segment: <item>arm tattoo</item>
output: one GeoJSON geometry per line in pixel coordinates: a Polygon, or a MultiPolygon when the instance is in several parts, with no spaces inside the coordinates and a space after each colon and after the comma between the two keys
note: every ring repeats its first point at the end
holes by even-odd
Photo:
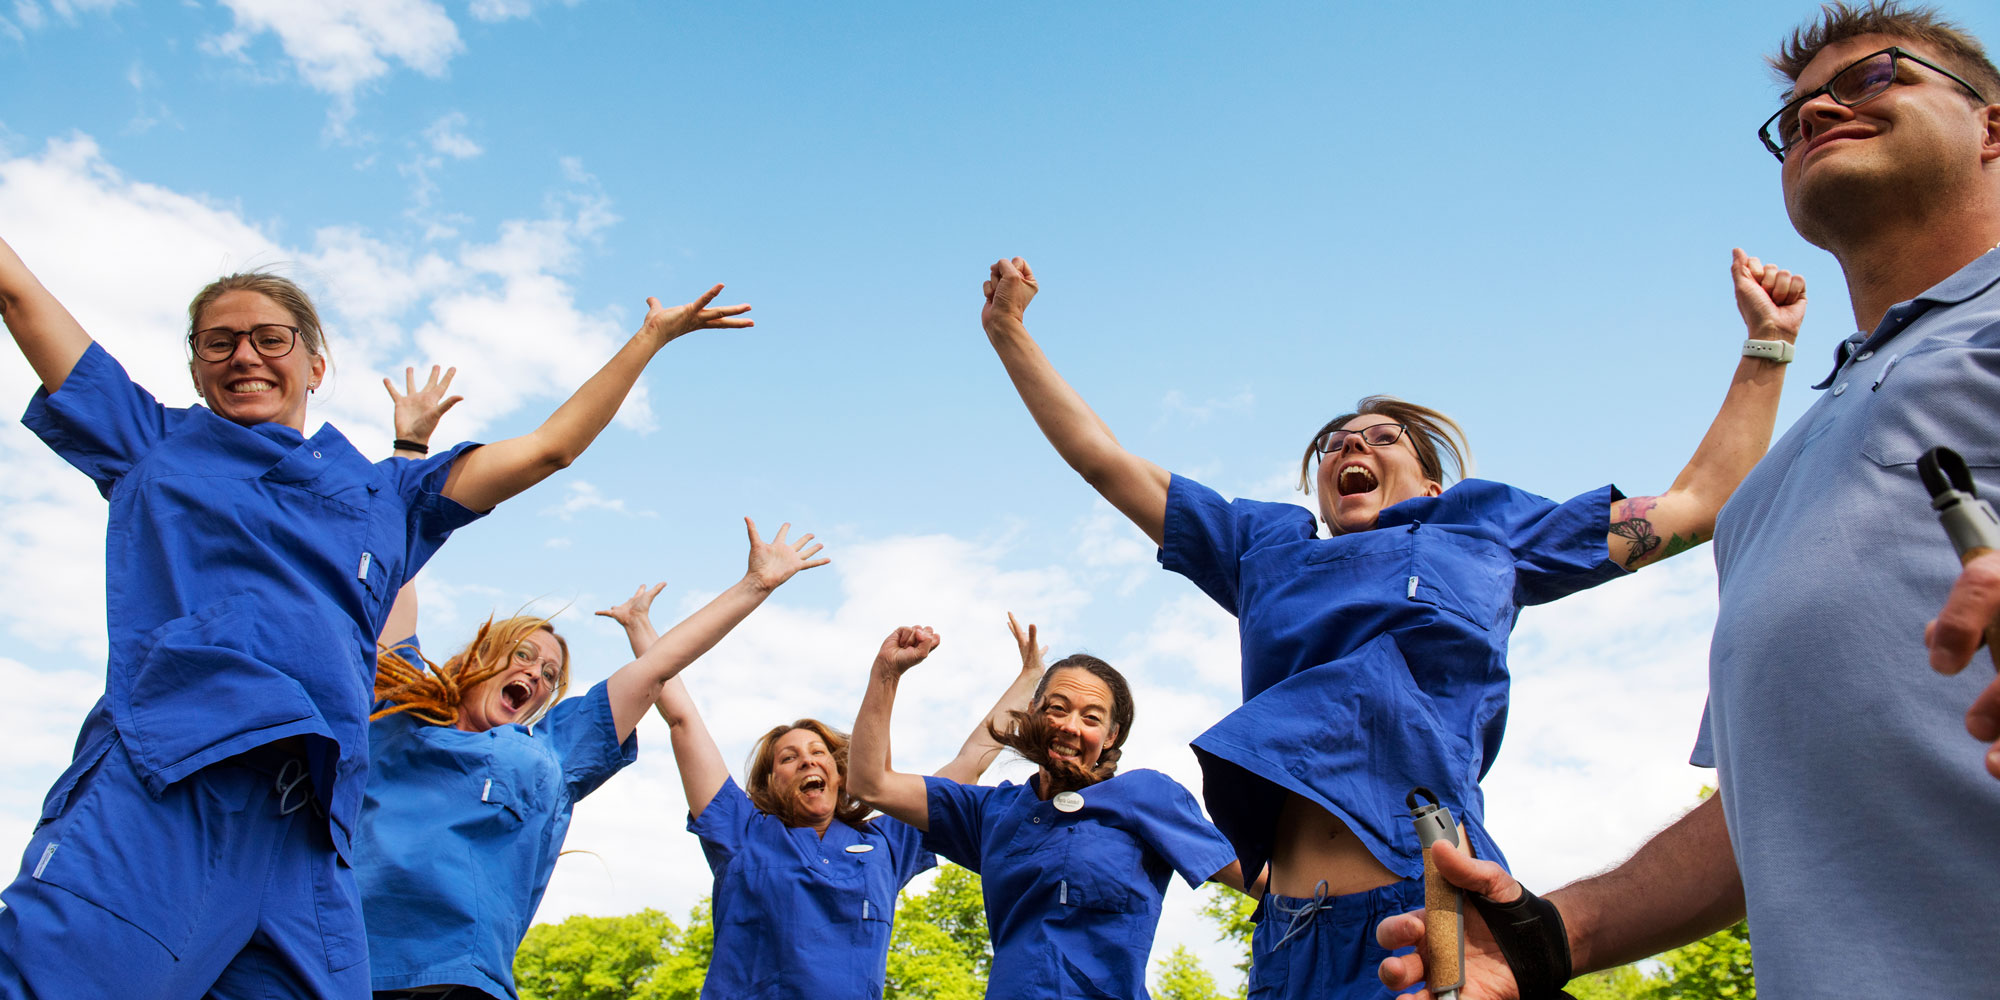
{"type": "Polygon", "coordinates": [[[1656,534],[1648,516],[1659,501],[1657,497],[1637,497],[1620,500],[1612,504],[1609,534],[1627,540],[1627,552],[1622,562],[1626,569],[1632,569],[1661,546],[1663,541],[1656,534]]]}
{"type": "Polygon", "coordinates": [[[1664,559],[1696,547],[1707,540],[1701,533],[1695,532],[1685,536],[1676,533],[1667,540],[1665,549],[1660,558],[1664,559]]]}

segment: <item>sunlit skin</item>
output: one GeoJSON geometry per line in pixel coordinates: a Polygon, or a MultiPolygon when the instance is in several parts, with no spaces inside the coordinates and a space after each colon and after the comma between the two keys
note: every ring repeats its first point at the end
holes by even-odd
{"type": "MultiPolygon", "coordinates": [[[[223,362],[210,362],[195,356],[190,362],[191,375],[204,403],[219,416],[244,426],[278,422],[304,433],[308,395],[324,376],[325,358],[311,354],[301,338],[286,356],[270,359],[259,354],[246,336],[237,339],[235,354],[223,362]]],[[[203,312],[193,327],[197,331],[220,327],[235,330],[249,330],[261,324],[300,325],[292,313],[261,293],[234,289],[219,296],[203,312]]]]}
{"type": "MultiPolygon", "coordinates": [[[[1372,530],[1381,511],[1405,500],[1423,496],[1437,496],[1443,486],[1425,476],[1407,430],[1395,443],[1381,449],[1368,445],[1357,435],[1349,435],[1342,449],[1321,459],[1315,478],[1321,516],[1333,534],[1372,530]]],[[[1353,431],[1383,423],[1395,423],[1391,418],[1377,414],[1361,414],[1342,424],[1342,429],[1353,431]]]]}
{"type": "Polygon", "coordinates": [[[522,723],[535,716],[553,695],[561,676],[562,650],[554,636],[546,630],[537,630],[516,647],[505,669],[468,690],[461,704],[457,728],[470,732],[482,732],[501,725],[522,723]]]}
{"type": "MultiPolygon", "coordinates": [[[[1888,186],[1923,185],[1933,199],[1951,199],[1957,188],[1976,182],[1981,158],[1982,113],[1962,86],[1928,68],[1903,59],[1899,64],[1896,84],[1857,107],[1844,107],[1822,93],[1798,108],[1801,141],[1784,158],[1781,175],[1786,205],[1793,223],[1809,241],[1825,247],[1838,230],[1870,225],[1874,221],[1864,209],[1871,204],[1893,212],[1901,202],[1861,196],[1888,186]]],[[[1894,45],[1942,65],[1951,65],[1923,44],[1885,35],[1863,35],[1827,45],[1803,70],[1791,92],[1804,94],[1820,87],[1855,60],[1894,45]]]]}
{"type": "Polygon", "coordinates": [[[773,749],[773,766],[768,786],[773,794],[791,804],[795,817],[803,820],[823,838],[833,819],[841,798],[842,782],[833,753],[815,731],[801,728],[790,730],[778,738],[773,749]]]}
{"type": "Polygon", "coordinates": [[[1109,685],[1087,670],[1072,667],[1058,670],[1049,680],[1042,697],[1035,708],[1054,729],[1049,754],[1052,759],[1074,761],[1087,771],[1097,765],[1107,744],[1115,744],[1117,729],[1111,722],[1114,699],[1109,685]]]}

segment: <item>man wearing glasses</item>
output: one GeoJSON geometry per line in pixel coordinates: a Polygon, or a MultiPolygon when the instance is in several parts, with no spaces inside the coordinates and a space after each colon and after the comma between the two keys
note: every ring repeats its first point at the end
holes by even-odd
{"type": "MultiPolygon", "coordinates": [[[[1844,342],[1816,403],[1745,479],[1716,525],[1720,607],[1711,658],[1709,701],[1693,760],[1718,767],[1721,790],[1612,871],[1533,898],[1496,865],[1444,848],[1438,867],[1481,900],[1467,919],[1467,998],[1556,996],[1569,975],[1619,965],[1704,936],[1748,914],[1759,993],[1773,997],[1995,996],[2000,973],[2000,685],[1983,661],[1967,671],[1984,627],[2000,610],[2000,555],[1986,555],[1961,571],[1928,509],[1914,461],[1933,444],[1959,450],[1989,493],[2000,493],[2000,78],[1978,43],[1931,11],[1882,3],[1830,4],[1771,61],[1792,82],[1791,97],[1758,132],[1779,165],[1787,212],[1801,236],[1834,254],[1846,274],[1857,331],[1844,342]]],[[[1407,913],[1382,922],[1377,935],[1391,949],[1420,941],[1423,923],[1407,913]]],[[[1424,978],[1420,956],[1386,959],[1380,976],[1394,990],[1424,978]]]]}

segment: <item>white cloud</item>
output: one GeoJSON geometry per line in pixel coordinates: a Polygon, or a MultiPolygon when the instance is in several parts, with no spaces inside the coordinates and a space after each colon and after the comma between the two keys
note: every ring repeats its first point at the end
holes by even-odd
{"type": "MultiPolygon", "coordinates": [[[[487,22],[494,22],[527,17],[532,13],[537,5],[536,0],[473,0],[470,7],[470,12],[474,18],[487,22]]],[[[563,0],[564,6],[575,6],[579,0],[563,0]]]]}
{"type": "Polygon", "coordinates": [[[19,26],[0,18],[0,29],[18,39],[25,39],[22,30],[39,30],[47,25],[50,12],[68,23],[75,23],[78,14],[106,12],[119,5],[124,0],[47,0],[48,11],[44,12],[43,5],[35,0],[15,0],[13,7],[14,19],[19,26]]]}
{"type": "Polygon", "coordinates": [[[336,98],[329,126],[339,136],[353,113],[353,98],[362,87],[387,75],[395,62],[433,78],[443,74],[451,58],[463,48],[456,26],[442,6],[432,0],[317,0],[308,4],[288,0],[222,0],[234,15],[234,27],[205,43],[210,52],[252,62],[248,47],[260,35],[271,32],[305,84],[336,98]]]}
{"type": "Polygon", "coordinates": [[[1192,402],[1178,389],[1172,389],[1165,394],[1161,402],[1162,414],[1155,423],[1155,428],[1166,425],[1174,416],[1179,416],[1189,423],[1197,425],[1206,423],[1219,413],[1243,413],[1254,409],[1255,397],[1253,392],[1245,390],[1226,396],[1215,396],[1192,402]]]}
{"type": "Polygon", "coordinates": [[[462,112],[453,112],[438,119],[425,129],[424,136],[434,152],[457,159],[465,159],[479,156],[484,150],[463,132],[468,120],[462,112]]]}
{"type": "MultiPolygon", "coordinates": [[[[596,485],[586,481],[573,479],[566,482],[563,499],[559,502],[544,508],[540,512],[546,516],[554,516],[564,521],[571,521],[577,514],[588,511],[602,511],[629,516],[654,516],[650,511],[637,512],[629,510],[623,498],[605,498],[596,485]]],[[[556,547],[551,539],[551,547],[556,547]]],[[[566,541],[562,547],[568,547],[566,541]]]]}
{"type": "Polygon", "coordinates": [[[43,797],[71,760],[78,727],[103,688],[103,675],[76,670],[43,670],[0,656],[0,684],[10,695],[0,701],[0,730],[8,735],[0,744],[0,825],[22,837],[33,829],[43,797]]]}

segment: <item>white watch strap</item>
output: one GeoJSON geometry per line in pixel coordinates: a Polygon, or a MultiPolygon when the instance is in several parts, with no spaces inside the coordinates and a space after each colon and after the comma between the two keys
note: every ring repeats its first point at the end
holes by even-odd
{"type": "Polygon", "coordinates": [[[1789,342],[1773,340],[1746,339],[1743,343],[1742,356],[1762,359],[1781,364],[1790,363],[1794,357],[1794,345],[1789,342]]]}

